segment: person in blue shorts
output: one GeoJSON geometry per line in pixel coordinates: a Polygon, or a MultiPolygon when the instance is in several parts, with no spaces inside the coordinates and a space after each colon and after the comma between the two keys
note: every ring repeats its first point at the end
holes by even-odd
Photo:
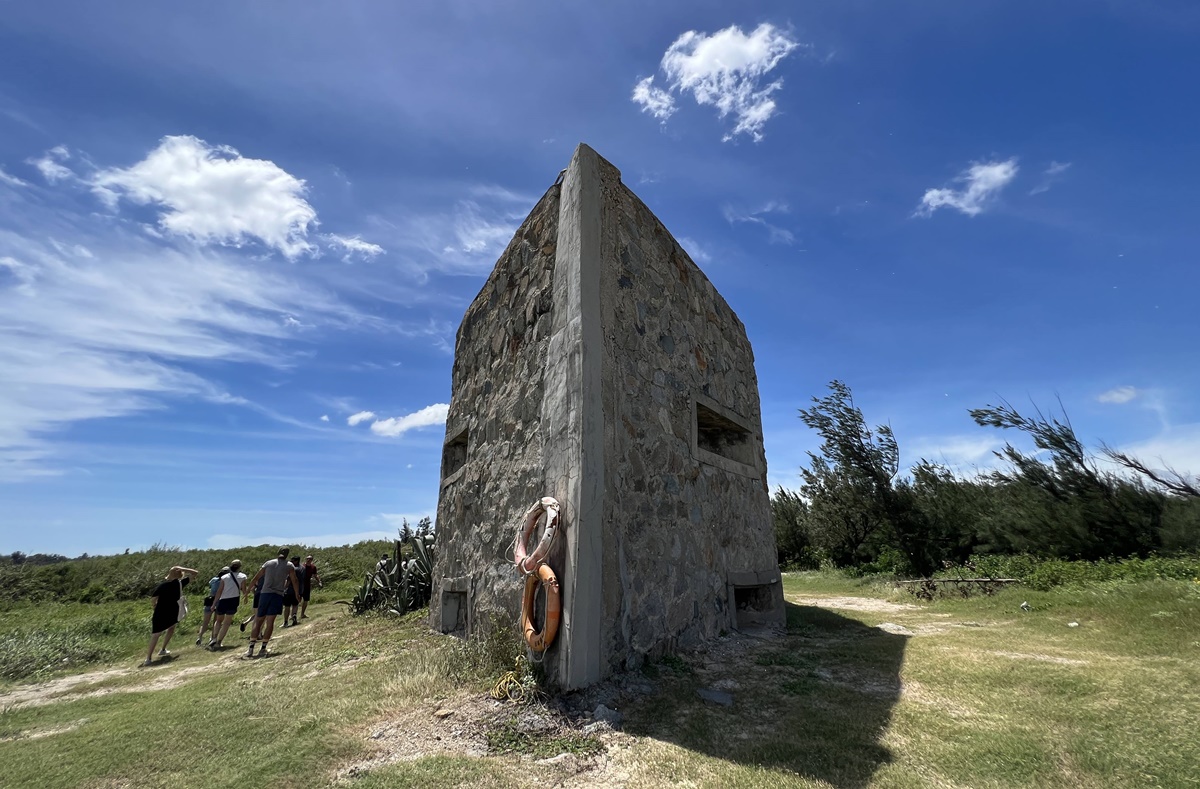
{"type": "Polygon", "coordinates": [[[201,626],[196,641],[197,646],[201,645],[205,631],[207,630],[213,617],[215,605],[215,598],[220,581],[221,576],[229,572],[230,567],[226,566],[220,569],[218,574],[210,579],[209,584],[209,595],[204,598],[203,617],[201,626]]]}
{"type": "Polygon", "coordinates": [[[238,607],[239,598],[246,583],[246,575],[240,571],[241,561],[236,559],[229,564],[229,572],[222,575],[219,580],[218,588],[215,594],[216,601],[215,605],[216,617],[210,642],[206,648],[215,652],[223,647],[223,640],[228,631],[238,607]]]}
{"type": "Polygon", "coordinates": [[[281,548],[276,559],[267,561],[260,569],[243,593],[243,599],[249,595],[248,587],[258,582],[261,576],[263,583],[257,613],[250,639],[249,648],[246,657],[251,658],[256,656],[254,652],[255,643],[261,641],[258,657],[265,656],[268,652],[268,643],[272,635],[276,617],[283,612],[285,587],[290,583],[292,589],[299,589],[299,584],[293,567],[287,560],[289,548],[281,548]]]}

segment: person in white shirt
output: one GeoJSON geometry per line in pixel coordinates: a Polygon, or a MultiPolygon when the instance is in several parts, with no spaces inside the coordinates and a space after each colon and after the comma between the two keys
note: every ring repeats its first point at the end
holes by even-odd
{"type": "Polygon", "coordinates": [[[212,636],[207,648],[214,651],[222,648],[222,643],[238,607],[239,601],[246,584],[247,576],[240,571],[241,561],[236,559],[229,564],[230,572],[221,576],[215,595],[214,608],[216,616],[214,622],[212,636]]]}

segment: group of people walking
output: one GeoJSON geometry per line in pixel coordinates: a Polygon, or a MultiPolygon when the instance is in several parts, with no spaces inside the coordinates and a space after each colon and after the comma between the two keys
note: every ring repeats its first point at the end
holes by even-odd
{"type": "MultiPolygon", "coordinates": [[[[310,554],[302,565],[298,556],[289,559],[290,549],[281,547],[276,558],[265,562],[252,579],[241,571],[241,560],[234,559],[209,580],[209,594],[204,601],[204,615],[196,640],[196,646],[203,646],[205,631],[210,633],[205,649],[219,651],[241,604],[253,593],[252,611],[240,624],[240,631],[245,632],[247,625],[253,622],[246,658],[266,656],[277,617],[284,616],[284,627],[294,626],[306,617],[313,584],[324,586],[310,554]]],[[[155,649],[161,637],[160,658],[171,655],[167,647],[177,625],[188,612],[183,590],[198,574],[197,570],[175,565],[152,593],[152,636],[144,666],[152,663],[155,649]]]]}

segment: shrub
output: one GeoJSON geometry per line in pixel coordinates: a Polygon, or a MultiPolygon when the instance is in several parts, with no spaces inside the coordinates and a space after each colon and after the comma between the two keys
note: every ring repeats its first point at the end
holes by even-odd
{"type": "Polygon", "coordinates": [[[113,656],[113,649],[96,638],[76,629],[64,631],[26,630],[13,631],[0,635],[0,677],[10,680],[19,680],[48,673],[67,664],[80,664],[100,661],[113,656]]]}

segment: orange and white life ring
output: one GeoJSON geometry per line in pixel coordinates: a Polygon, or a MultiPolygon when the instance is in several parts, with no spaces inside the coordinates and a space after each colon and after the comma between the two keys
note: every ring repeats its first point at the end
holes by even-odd
{"type": "Polygon", "coordinates": [[[534,652],[543,652],[554,642],[561,618],[561,595],[558,580],[552,568],[548,564],[540,563],[535,572],[528,573],[526,578],[521,616],[521,626],[526,642],[534,652]],[[533,617],[537,589],[539,584],[546,589],[545,616],[541,631],[534,628],[533,617]]]}
{"type": "Polygon", "coordinates": [[[552,545],[558,525],[560,504],[554,497],[543,497],[526,511],[514,545],[514,560],[521,573],[531,574],[538,565],[546,560],[552,545]],[[540,540],[531,553],[527,547],[542,513],[546,513],[546,527],[540,540]]]}

